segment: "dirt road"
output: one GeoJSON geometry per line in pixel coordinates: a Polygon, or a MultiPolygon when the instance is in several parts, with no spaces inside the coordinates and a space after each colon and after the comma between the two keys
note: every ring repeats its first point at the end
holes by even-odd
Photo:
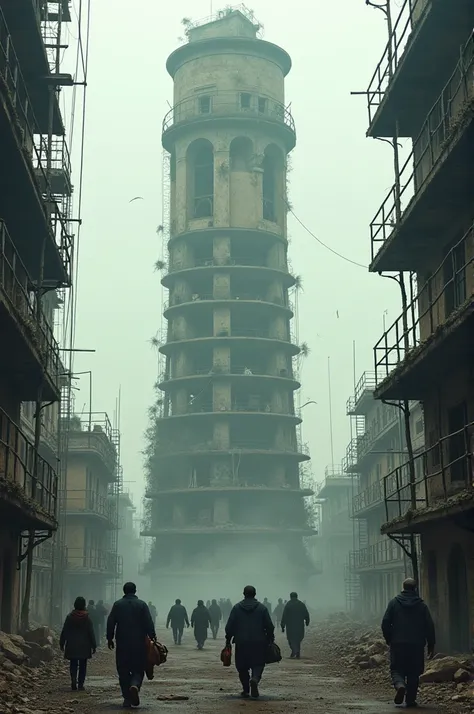
{"type": "MultiPolygon", "coordinates": [[[[247,714],[262,712],[269,714],[287,714],[293,711],[315,714],[345,714],[349,712],[387,714],[394,711],[389,688],[384,702],[364,695],[364,688],[351,685],[335,673],[327,663],[317,660],[308,649],[301,660],[289,660],[285,640],[280,641],[285,657],[280,664],[267,667],[261,685],[261,696],[259,700],[241,700],[240,687],[235,668],[226,669],[220,664],[219,655],[223,643],[221,638],[216,641],[208,640],[203,651],[196,650],[191,631],[187,629],[182,647],[169,646],[170,652],[168,662],[157,670],[154,681],[143,683],[140,711],[150,714],[163,712],[177,714],[247,714]],[[161,701],[157,697],[171,695],[190,697],[185,701],[161,701]]],[[[114,664],[114,654],[102,649],[90,665],[86,693],[70,693],[66,670],[63,678],[49,682],[44,692],[45,702],[37,703],[35,709],[46,710],[56,708],[76,714],[96,714],[118,710],[122,706],[114,664]]],[[[160,630],[159,637],[168,646],[171,640],[169,631],[160,630]]],[[[423,708],[424,712],[436,711],[423,708]]]]}

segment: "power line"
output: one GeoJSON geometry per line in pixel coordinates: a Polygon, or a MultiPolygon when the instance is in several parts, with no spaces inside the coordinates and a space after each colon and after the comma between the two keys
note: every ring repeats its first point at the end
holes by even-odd
{"type": "Polygon", "coordinates": [[[335,255],[343,260],[352,264],[358,267],[368,270],[368,266],[365,265],[351,259],[338,252],[325,243],[312,232],[295,213],[290,207],[288,207],[289,211],[306,232],[310,235],[321,245],[335,255]]]}

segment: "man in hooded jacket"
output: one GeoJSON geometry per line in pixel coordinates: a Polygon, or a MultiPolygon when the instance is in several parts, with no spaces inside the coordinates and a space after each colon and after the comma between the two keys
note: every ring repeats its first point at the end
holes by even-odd
{"type": "Polygon", "coordinates": [[[304,638],[305,632],[305,624],[308,628],[310,621],[310,616],[305,604],[299,600],[296,592],[290,593],[290,599],[284,607],[283,614],[281,620],[281,626],[283,633],[286,629],[288,643],[291,651],[291,658],[300,658],[301,648],[301,643],[304,638]]]}
{"type": "Polygon", "coordinates": [[[235,663],[243,689],[242,697],[247,698],[251,696],[256,699],[259,695],[258,686],[264,671],[268,647],[274,640],[274,626],[267,608],[256,599],[256,589],[252,586],[246,586],[243,593],[244,599],[232,608],[226,627],[226,645],[230,646],[232,640],[235,644],[235,663]]]}
{"type": "Polygon", "coordinates": [[[194,629],[194,634],[197,644],[197,649],[202,650],[205,642],[207,640],[208,630],[211,624],[211,618],[208,610],[205,606],[203,600],[198,600],[197,606],[193,611],[191,617],[191,625],[194,629]]]}
{"type": "Polygon", "coordinates": [[[390,666],[392,682],[396,692],[394,701],[396,705],[401,705],[405,699],[407,708],[417,707],[416,699],[419,685],[419,678],[424,670],[424,649],[427,644],[429,658],[433,657],[435,644],[435,627],[429,610],[427,606],[417,593],[416,583],[413,579],[409,578],[403,582],[403,592],[390,601],[382,621],[382,632],[385,639],[390,648],[390,666]]]}

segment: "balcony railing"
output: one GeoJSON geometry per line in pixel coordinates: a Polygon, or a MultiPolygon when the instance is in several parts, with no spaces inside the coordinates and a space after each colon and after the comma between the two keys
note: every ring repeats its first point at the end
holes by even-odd
{"type": "Polygon", "coordinates": [[[59,352],[59,346],[54,337],[53,332],[42,311],[38,322],[36,300],[33,283],[11,239],[4,222],[0,220],[0,288],[15,314],[30,336],[31,341],[40,356],[42,366],[49,378],[58,390],[60,389],[61,374],[64,370],[61,363],[59,352]]]}
{"type": "Polygon", "coordinates": [[[230,5],[224,9],[186,25],[185,33],[189,40],[189,32],[204,25],[221,20],[233,12],[239,12],[245,16],[254,26],[257,32],[257,37],[263,38],[263,27],[257,21],[254,14],[254,10],[249,9],[244,3],[234,5],[230,5]]]}
{"type": "Polygon", "coordinates": [[[406,288],[408,299],[407,308],[387,330],[374,348],[374,354],[377,383],[379,384],[414,350],[427,340],[464,304],[471,300],[474,294],[474,280],[473,275],[474,255],[472,251],[472,243],[474,239],[474,223],[463,238],[449,251],[440,265],[419,289],[415,275],[410,275],[406,288]]]}
{"type": "Polygon", "coordinates": [[[71,416],[68,426],[68,433],[69,449],[74,451],[81,450],[93,450],[101,455],[110,471],[117,478],[117,446],[119,434],[117,429],[113,429],[107,414],[99,412],[71,416]]]}
{"type": "Polygon", "coordinates": [[[284,416],[295,416],[294,410],[275,410],[272,406],[271,402],[263,399],[262,401],[256,401],[248,402],[240,400],[234,401],[228,405],[221,405],[215,404],[211,401],[201,402],[196,400],[188,405],[186,412],[173,412],[171,416],[182,416],[185,414],[210,413],[221,413],[244,412],[266,414],[278,414],[284,416]]]}
{"type": "Polygon", "coordinates": [[[25,155],[30,157],[32,170],[40,180],[43,186],[43,200],[45,196],[44,191],[48,186],[47,204],[42,203],[46,222],[50,213],[54,215],[55,219],[52,223],[51,231],[60,252],[67,273],[70,265],[72,238],[69,231],[68,222],[69,216],[63,216],[60,205],[56,202],[50,190],[47,172],[48,138],[39,131],[37,122],[21,71],[21,65],[16,55],[4,16],[0,9],[0,75],[5,83],[11,101],[13,105],[18,126],[16,133],[25,155]]]}
{"type": "Polygon", "coordinates": [[[384,499],[384,488],[382,480],[377,480],[364,490],[355,495],[352,502],[352,515],[355,516],[361,512],[379,504],[382,504],[384,499]]]}
{"type": "Polygon", "coordinates": [[[289,337],[282,337],[274,335],[268,330],[260,328],[241,328],[237,327],[232,329],[222,328],[216,334],[192,335],[194,336],[169,334],[166,335],[166,342],[177,342],[198,339],[229,337],[242,337],[266,339],[295,344],[295,334],[291,331],[289,337]]]}
{"type": "Polygon", "coordinates": [[[387,538],[357,551],[351,552],[351,565],[354,570],[364,570],[379,566],[394,564],[402,564],[404,560],[403,552],[399,545],[389,538],[387,538]]]}
{"type": "Polygon", "coordinates": [[[162,128],[163,133],[182,123],[199,119],[204,120],[218,116],[228,117],[243,116],[263,120],[272,121],[286,126],[290,131],[295,132],[295,124],[290,109],[274,99],[251,91],[247,92],[240,90],[238,91],[217,91],[206,93],[200,93],[184,99],[173,107],[164,117],[162,128]]]}
{"type": "Polygon", "coordinates": [[[279,443],[277,445],[269,443],[269,441],[247,440],[236,440],[231,442],[228,446],[217,444],[212,441],[195,443],[184,443],[182,441],[173,443],[169,441],[160,444],[158,455],[182,453],[191,454],[195,452],[220,452],[227,453],[230,451],[240,452],[244,450],[271,452],[277,452],[309,456],[309,446],[305,443],[299,443],[293,446],[285,444],[279,443]]]}
{"type": "Polygon", "coordinates": [[[162,372],[159,376],[158,381],[163,382],[175,379],[197,376],[210,376],[218,375],[241,376],[255,376],[274,377],[290,379],[295,379],[292,371],[285,369],[279,370],[278,374],[271,373],[265,370],[261,367],[242,365],[232,365],[228,368],[223,365],[217,364],[207,368],[197,368],[185,375],[175,376],[171,376],[166,372],[162,372]]]}
{"type": "Polygon", "coordinates": [[[426,7],[432,0],[404,0],[394,25],[393,30],[381,59],[370,82],[367,92],[369,119],[369,123],[371,124],[389,86],[391,80],[403,56],[405,47],[416,24],[420,19],[426,7]]]}
{"type": "Polygon", "coordinates": [[[277,298],[268,299],[259,295],[241,292],[230,295],[221,296],[210,294],[206,294],[202,293],[193,295],[191,298],[185,298],[175,297],[163,303],[163,310],[165,311],[171,307],[175,307],[179,305],[188,305],[193,303],[216,301],[246,301],[259,302],[281,306],[293,311],[293,306],[290,300],[285,303],[283,299],[275,299],[277,298]]]}
{"type": "Polygon", "coordinates": [[[68,489],[64,499],[64,508],[68,514],[77,513],[98,515],[109,521],[112,525],[117,525],[117,507],[115,502],[109,497],[102,495],[90,490],[72,490],[68,489]]]}
{"type": "MultiPolygon", "coordinates": [[[[71,192],[71,184],[70,184],[72,172],[70,154],[65,137],[53,137],[51,142],[50,161],[50,168],[52,173],[51,182],[51,186],[53,193],[58,195],[71,192]],[[53,179],[55,175],[61,175],[64,184],[55,186],[53,179]]],[[[41,136],[35,135],[35,143],[36,151],[33,157],[33,165],[35,169],[40,169],[48,165],[48,155],[49,143],[41,136]]]]}
{"type": "Polygon", "coordinates": [[[95,571],[106,574],[112,577],[118,577],[122,575],[123,563],[123,559],[114,552],[107,550],[67,547],[67,570],[70,572],[76,572],[81,573],[85,571],[95,571]]]}
{"type": "Polygon", "coordinates": [[[354,391],[354,395],[347,400],[346,407],[346,413],[351,414],[354,412],[362,396],[367,392],[373,392],[376,387],[376,376],[374,372],[364,372],[356,386],[354,391]]]}
{"type": "Polygon", "coordinates": [[[371,223],[372,260],[374,259],[379,249],[391,236],[403,219],[403,215],[412,204],[436,165],[446,154],[446,146],[451,136],[459,127],[460,119],[474,98],[474,38],[472,34],[461,53],[461,57],[454,72],[427,117],[418,137],[413,143],[413,149],[405,163],[401,169],[398,182],[393,186],[371,223]]]}
{"type": "Polygon", "coordinates": [[[399,466],[384,478],[384,495],[386,510],[386,520],[405,516],[408,511],[415,512],[419,510],[441,505],[461,491],[474,491],[473,451],[474,443],[474,421],[461,429],[444,436],[426,450],[416,455],[414,459],[415,481],[411,485],[410,476],[410,463],[407,462],[399,466]]]}
{"type": "Polygon", "coordinates": [[[286,272],[285,268],[269,266],[263,258],[253,257],[229,256],[223,260],[211,256],[204,258],[196,259],[192,261],[192,265],[180,260],[175,260],[169,267],[169,272],[172,273],[178,271],[192,269],[198,267],[216,267],[237,266],[258,267],[271,269],[286,272]]]}
{"type": "Polygon", "coordinates": [[[4,411],[0,409],[0,478],[13,486],[25,500],[27,506],[44,512],[49,520],[55,521],[56,517],[58,486],[58,477],[56,471],[35,451],[34,444],[29,441],[20,429],[9,417],[4,411]]]}

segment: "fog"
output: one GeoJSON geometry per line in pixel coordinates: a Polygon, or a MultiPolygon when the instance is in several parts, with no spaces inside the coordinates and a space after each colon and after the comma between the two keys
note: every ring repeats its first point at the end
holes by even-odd
{"type": "MultiPolygon", "coordinates": [[[[390,145],[364,138],[368,122],[365,97],[349,94],[366,88],[387,40],[384,14],[366,6],[364,0],[344,0],[334,3],[299,0],[278,9],[271,0],[254,0],[252,8],[265,29],[265,39],[282,46],[291,56],[294,64],[285,88],[297,128],[297,145],[291,156],[290,199],[295,214],[289,216],[289,254],[295,275],[301,276],[303,288],[298,297],[298,339],[311,347],[302,365],[299,403],[312,402],[304,408],[302,433],[311,453],[311,482],[322,481],[325,465],[340,462],[349,439],[349,421],[344,408],[360,372],[373,369],[372,347],[382,334],[382,322],[398,316],[397,286],[330,252],[317,239],[351,261],[367,266],[370,252],[369,224],[392,182],[392,158],[390,145]],[[330,357],[331,391],[327,379],[330,357]]],[[[121,456],[125,480],[140,511],[145,489],[143,449],[158,369],[157,354],[149,342],[162,324],[163,292],[154,265],[162,250],[156,228],[162,223],[162,173],[161,122],[172,101],[173,84],[164,67],[168,55],[179,45],[183,17],[198,19],[209,14],[209,2],[182,0],[169,4],[144,0],[137,9],[119,0],[112,7],[106,3],[93,4],[84,168],[83,223],[79,255],[76,348],[95,349],[95,353],[76,353],[74,371],[94,370],[93,410],[114,412],[121,391],[121,456]],[[130,202],[137,195],[144,200],[130,202]]],[[[222,564],[222,574],[208,579],[205,559],[195,567],[204,577],[170,579],[156,587],[140,576],[143,595],[155,601],[161,612],[179,596],[190,611],[198,599],[228,597],[235,603],[247,582],[255,585],[262,600],[266,595],[273,604],[296,587],[311,606],[332,608],[330,587],[324,594],[317,577],[300,581],[291,558],[276,546],[260,547],[250,537],[246,549],[222,542],[215,556],[222,564]]],[[[88,404],[87,380],[81,380],[75,403],[88,404]]],[[[323,575],[327,587],[331,574],[323,575]]],[[[298,558],[305,558],[303,544],[298,558]]]]}

